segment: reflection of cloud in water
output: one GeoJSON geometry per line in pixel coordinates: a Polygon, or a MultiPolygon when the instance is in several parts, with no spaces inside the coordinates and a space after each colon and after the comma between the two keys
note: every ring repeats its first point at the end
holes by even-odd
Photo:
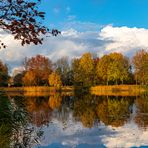
{"type": "Polygon", "coordinates": [[[57,120],[58,119],[53,119],[49,126],[50,127],[44,127],[44,135],[42,141],[42,146],[50,148],[50,147],[55,148],[53,147],[64,148],[74,147],[81,148],[95,148],[100,146],[101,147],[105,146],[106,147],[127,147],[144,145],[148,145],[147,136],[148,138],[148,130],[143,130],[139,128],[138,128],[136,124],[132,122],[130,122],[123,126],[122,127],[114,128],[110,126],[107,127],[102,124],[92,128],[84,128],[81,122],[74,122],[71,116],[64,127],[63,123],[57,120]]]}
{"type": "MultiPolygon", "coordinates": [[[[138,146],[136,147],[143,146],[148,146],[148,139],[147,141],[148,135],[148,130],[144,130],[140,129],[135,125],[137,124],[131,123],[128,124],[122,127],[115,128],[116,134],[110,136],[110,135],[103,138],[103,144],[104,142],[107,147],[127,147],[138,146]]],[[[112,128],[110,127],[108,127],[108,130],[112,130],[112,128]]]]}

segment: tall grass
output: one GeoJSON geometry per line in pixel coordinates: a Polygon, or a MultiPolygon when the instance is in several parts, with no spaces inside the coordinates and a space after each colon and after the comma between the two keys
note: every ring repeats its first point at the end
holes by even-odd
{"type": "Polygon", "coordinates": [[[61,92],[61,94],[66,95],[72,95],[73,93],[73,87],[66,86],[59,88],[61,89],[54,88],[56,87],[41,86],[35,87],[37,86],[33,86],[29,87],[12,87],[0,88],[0,90],[1,90],[5,91],[8,95],[13,96],[23,96],[21,95],[28,96],[47,96],[55,94],[57,92],[61,92]]]}
{"type": "Polygon", "coordinates": [[[64,86],[60,88],[53,87],[43,86],[32,86],[28,87],[1,87],[0,90],[6,91],[9,92],[7,91],[12,92],[10,91],[15,92],[19,92],[17,91],[22,92],[20,91],[25,92],[49,92],[53,91],[51,92],[58,91],[72,91],[73,89],[73,87],[68,86],[64,86]]]}
{"type": "Polygon", "coordinates": [[[117,96],[115,95],[128,96],[134,96],[139,95],[147,90],[142,87],[138,85],[111,85],[109,86],[95,86],[90,88],[90,92],[93,94],[100,95],[110,95],[117,96]]]}

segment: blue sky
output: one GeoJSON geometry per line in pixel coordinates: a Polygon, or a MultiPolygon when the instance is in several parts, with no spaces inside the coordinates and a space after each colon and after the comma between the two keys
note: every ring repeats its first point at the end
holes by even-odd
{"type": "Polygon", "coordinates": [[[43,0],[42,2],[41,9],[45,11],[46,13],[46,24],[51,24],[59,28],[60,29],[62,28],[61,23],[74,20],[84,22],[91,22],[96,23],[102,25],[112,24],[115,26],[123,26],[143,28],[148,28],[148,0],[43,0]]]}

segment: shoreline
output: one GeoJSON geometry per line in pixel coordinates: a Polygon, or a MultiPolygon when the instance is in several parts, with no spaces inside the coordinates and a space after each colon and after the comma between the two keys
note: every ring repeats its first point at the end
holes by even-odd
{"type": "MultiPolygon", "coordinates": [[[[55,88],[56,87],[42,86],[32,86],[30,87],[0,87],[0,91],[4,92],[9,95],[12,96],[18,95],[19,96],[23,96],[21,95],[28,96],[46,96],[53,95],[56,93],[60,93],[64,95],[74,95],[75,88],[73,87],[75,86],[64,86],[59,89],[55,88]]],[[[97,86],[93,86],[88,89],[89,91],[92,95],[103,96],[137,96],[143,93],[148,91],[148,88],[138,85],[110,85],[108,86],[104,85],[101,85],[97,86]]],[[[80,90],[81,92],[81,89],[80,90]]]]}

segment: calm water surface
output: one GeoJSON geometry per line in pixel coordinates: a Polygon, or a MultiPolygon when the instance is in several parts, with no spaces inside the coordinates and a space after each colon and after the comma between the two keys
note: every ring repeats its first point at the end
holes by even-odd
{"type": "Polygon", "coordinates": [[[87,148],[110,147],[148,147],[148,95],[144,94],[140,96],[134,96],[130,97],[124,96],[97,96],[89,94],[77,95],[73,96],[63,95],[57,93],[50,96],[38,97],[16,96],[12,96],[4,94],[0,96],[0,148],[14,147],[17,148],[87,148]]]}

